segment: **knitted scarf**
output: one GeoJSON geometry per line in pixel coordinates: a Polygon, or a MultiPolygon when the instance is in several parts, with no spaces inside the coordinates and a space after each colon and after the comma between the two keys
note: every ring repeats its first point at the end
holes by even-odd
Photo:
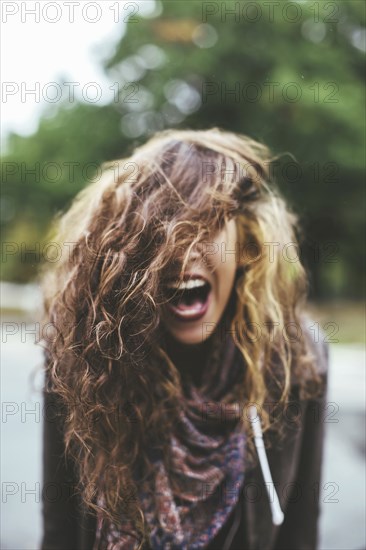
{"type": "MultiPolygon", "coordinates": [[[[235,384],[243,380],[244,362],[228,331],[221,339],[217,360],[212,363],[212,355],[206,364],[202,374],[202,384],[198,389],[189,377],[182,377],[185,396],[188,406],[183,409],[171,435],[171,443],[173,454],[173,471],[166,471],[162,456],[152,450],[150,456],[154,465],[154,479],[149,487],[139,485],[138,494],[145,518],[150,529],[149,543],[152,550],[183,550],[205,548],[216,535],[237,503],[244,480],[244,466],[246,437],[240,417],[240,407],[238,402],[230,403],[225,400],[235,384]],[[181,489],[178,494],[172,487],[172,479],[181,489]]],[[[102,521],[100,515],[97,519],[96,541],[93,550],[136,550],[139,545],[139,538],[130,521],[125,518],[120,529],[110,522],[102,521]]]]}

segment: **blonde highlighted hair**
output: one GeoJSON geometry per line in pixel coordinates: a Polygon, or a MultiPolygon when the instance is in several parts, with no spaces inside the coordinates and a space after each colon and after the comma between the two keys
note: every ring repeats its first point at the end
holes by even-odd
{"type": "MultiPolygon", "coordinates": [[[[95,489],[102,494],[106,505],[101,513],[118,524],[121,509],[131,516],[140,532],[144,533],[143,515],[138,502],[127,501],[133,486],[132,469],[137,457],[150,467],[145,450],[150,437],[162,442],[167,462],[169,458],[169,433],[178,417],[181,400],[181,376],[161,345],[161,307],[165,304],[164,281],[173,265],[182,273],[193,246],[208,240],[230,218],[236,219],[240,248],[240,271],[235,283],[236,304],[231,326],[233,337],[247,365],[245,376],[234,398],[255,402],[260,408],[271,395],[280,408],[288,404],[292,383],[297,382],[303,399],[319,390],[320,379],[308,352],[309,342],[301,336],[302,317],[308,286],[307,274],[298,257],[288,254],[289,247],[297,247],[296,216],[289,208],[269,177],[271,156],[267,147],[245,136],[215,128],[207,130],[168,130],[158,133],[129,157],[104,165],[102,178],[82,190],[66,213],[56,219],[54,240],[69,244],[70,254],[43,272],[44,321],[53,325],[54,332],[47,342],[47,388],[58,396],[66,411],[65,440],[67,450],[80,466],[80,485],[85,503],[96,510],[95,489]],[[284,337],[285,327],[295,327],[296,335],[284,337]],[[115,415],[117,402],[122,414],[115,415]],[[130,423],[131,413],[137,421],[130,423]]],[[[262,417],[263,432],[271,428],[271,419],[264,407],[262,417]]],[[[280,432],[280,423],[274,422],[280,432]]]]}

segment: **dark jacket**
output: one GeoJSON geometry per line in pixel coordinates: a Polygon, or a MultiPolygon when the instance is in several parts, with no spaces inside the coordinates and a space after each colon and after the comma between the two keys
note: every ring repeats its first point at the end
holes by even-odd
{"type": "MultiPolygon", "coordinates": [[[[328,369],[328,348],[323,335],[316,344],[311,338],[315,364],[325,383],[323,396],[318,399],[304,401],[299,399],[297,382],[292,383],[291,404],[287,415],[285,442],[266,451],[273,482],[284,517],[282,525],[273,525],[269,499],[261,467],[258,461],[246,471],[244,485],[239,501],[227,524],[208,548],[212,550],[223,550],[230,532],[230,550],[313,550],[317,549],[318,523],[322,490],[322,466],[328,369]],[[300,420],[299,427],[294,428],[295,424],[291,419],[291,410],[300,420]]],[[[41,550],[92,550],[96,527],[95,516],[91,513],[86,513],[74,491],[76,485],[75,472],[72,462],[61,458],[63,453],[62,423],[53,413],[58,402],[51,393],[44,393],[45,407],[43,458],[43,515],[44,529],[41,550]]],[[[267,431],[263,436],[266,441],[267,431]]]]}

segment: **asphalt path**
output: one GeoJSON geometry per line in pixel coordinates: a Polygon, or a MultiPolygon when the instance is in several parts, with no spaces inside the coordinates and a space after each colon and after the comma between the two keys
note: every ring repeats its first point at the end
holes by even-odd
{"type": "MultiPolygon", "coordinates": [[[[20,318],[16,323],[16,327],[6,326],[7,333],[6,342],[3,333],[1,351],[1,398],[2,402],[1,447],[2,510],[1,533],[1,548],[5,550],[38,550],[41,534],[41,463],[42,447],[41,440],[43,413],[40,389],[42,384],[41,370],[32,380],[32,375],[41,365],[42,358],[41,349],[34,344],[34,331],[38,328],[33,324],[25,324],[22,328],[20,318]]],[[[348,345],[332,344],[330,350],[330,367],[328,401],[334,404],[335,412],[327,423],[326,430],[321,495],[320,538],[319,550],[366,550],[365,533],[365,385],[365,353],[363,345],[348,345]]]]}

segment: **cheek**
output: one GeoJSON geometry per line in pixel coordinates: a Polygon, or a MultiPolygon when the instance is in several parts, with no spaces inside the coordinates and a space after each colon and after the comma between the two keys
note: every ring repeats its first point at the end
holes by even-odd
{"type": "Polygon", "coordinates": [[[223,284],[224,284],[227,291],[230,295],[231,288],[232,289],[235,277],[237,266],[234,255],[226,264],[222,264],[226,267],[225,268],[223,275],[224,281],[223,279],[223,284]]]}
{"type": "Polygon", "coordinates": [[[237,235],[236,226],[234,221],[230,221],[225,231],[221,233],[217,240],[218,244],[218,248],[217,253],[211,256],[212,266],[216,275],[216,287],[215,292],[217,301],[222,307],[227,302],[233,288],[236,272],[238,266],[237,235]]]}
{"type": "Polygon", "coordinates": [[[217,266],[217,287],[216,289],[218,302],[222,305],[225,305],[231,293],[233,287],[236,271],[237,266],[235,258],[235,255],[228,255],[225,261],[220,262],[217,266]]]}

